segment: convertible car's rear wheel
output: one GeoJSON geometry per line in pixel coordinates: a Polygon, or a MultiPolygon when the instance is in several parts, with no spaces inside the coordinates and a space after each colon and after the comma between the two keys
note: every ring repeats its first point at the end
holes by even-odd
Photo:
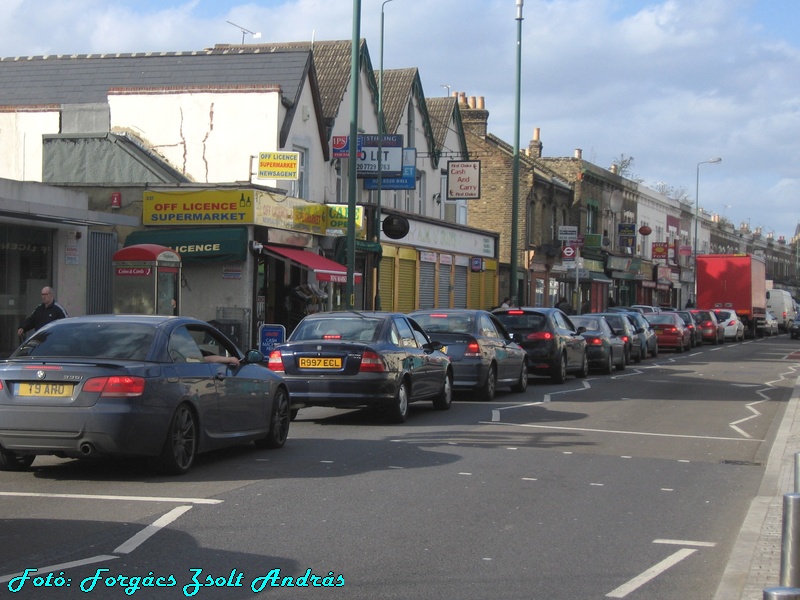
{"type": "Polygon", "coordinates": [[[178,475],[187,473],[192,466],[197,454],[197,440],[198,428],[196,418],[191,408],[186,404],[181,404],[176,410],[172,417],[167,435],[159,460],[159,466],[164,474],[178,475]]]}
{"type": "Polygon", "coordinates": [[[255,441],[255,445],[259,448],[275,449],[283,446],[288,438],[291,416],[290,404],[287,392],[282,388],[278,388],[273,399],[273,411],[268,434],[264,437],[255,441]]]}
{"type": "Polygon", "coordinates": [[[0,448],[0,471],[20,471],[28,469],[32,464],[35,458],[35,455],[22,455],[0,448]]]}

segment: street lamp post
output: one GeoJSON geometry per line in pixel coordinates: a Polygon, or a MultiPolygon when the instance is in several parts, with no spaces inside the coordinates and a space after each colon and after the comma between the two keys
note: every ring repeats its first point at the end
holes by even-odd
{"type": "Polygon", "coordinates": [[[361,0],[353,0],[353,17],[351,59],[351,75],[350,79],[351,91],[350,122],[350,140],[348,168],[348,208],[346,248],[347,252],[347,273],[345,293],[345,307],[351,311],[355,305],[355,237],[357,188],[356,151],[358,131],[358,107],[360,63],[361,0]]]}
{"type": "Polygon", "coordinates": [[[696,198],[694,226],[693,247],[694,290],[694,298],[693,300],[696,306],[697,300],[697,265],[698,243],[699,200],[699,182],[700,166],[703,164],[714,164],[719,163],[723,160],[719,157],[699,162],[698,161],[696,169],[696,198]]]}
{"type": "Polygon", "coordinates": [[[521,87],[521,62],[523,7],[524,0],[516,0],[517,16],[516,69],[515,102],[515,113],[513,163],[512,203],[510,252],[510,297],[513,304],[519,305],[517,274],[518,262],[518,220],[520,176],[520,123],[521,87]]]}
{"type": "MultiPolygon", "coordinates": [[[[385,132],[384,116],[383,111],[383,84],[384,70],[383,66],[384,52],[384,21],[385,23],[384,11],[385,5],[394,0],[383,0],[381,7],[380,38],[379,80],[378,93],[378,161],[376,203],[374,225],[376,243],[380,246],[381,230],[382,182],[382,143],[385,132]]],[[[380,258],[376,258],[375,269],[375,287],[374,310],[381,310],[380,283],[380,258]]]]}

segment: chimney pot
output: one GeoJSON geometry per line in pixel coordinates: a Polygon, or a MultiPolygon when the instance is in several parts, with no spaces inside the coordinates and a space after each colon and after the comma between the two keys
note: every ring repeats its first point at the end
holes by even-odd
{"type": "Polygon", "coordinates": [[[574,158],[578,159],[582,159],[582,149],[578,148],[576,148],[574,152],[574,158]]]}

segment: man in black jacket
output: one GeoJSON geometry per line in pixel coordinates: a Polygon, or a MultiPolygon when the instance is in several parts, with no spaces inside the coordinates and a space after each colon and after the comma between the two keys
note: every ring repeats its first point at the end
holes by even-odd
{"type": "Polygon", "coordinates": [[[26,319],[18,329],[18,336],[23,337],[26,331],[33,329],[37,330],[43,326],[53,321],[68,317],[66,309],[55,301],[55,292],[53,288],[47,286],[42,289],[41,294],[42,301],[26,319]]]}

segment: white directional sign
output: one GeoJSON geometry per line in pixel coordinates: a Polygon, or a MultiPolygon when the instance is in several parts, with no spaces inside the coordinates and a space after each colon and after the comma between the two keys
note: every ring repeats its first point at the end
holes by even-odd
{"type": "Polygon", "coordinates": [[[567,242],[577,241],[578,237],[578,226],[559,226],[558,231],[558,240],[561,241],[569,241],[567,242]]]}

